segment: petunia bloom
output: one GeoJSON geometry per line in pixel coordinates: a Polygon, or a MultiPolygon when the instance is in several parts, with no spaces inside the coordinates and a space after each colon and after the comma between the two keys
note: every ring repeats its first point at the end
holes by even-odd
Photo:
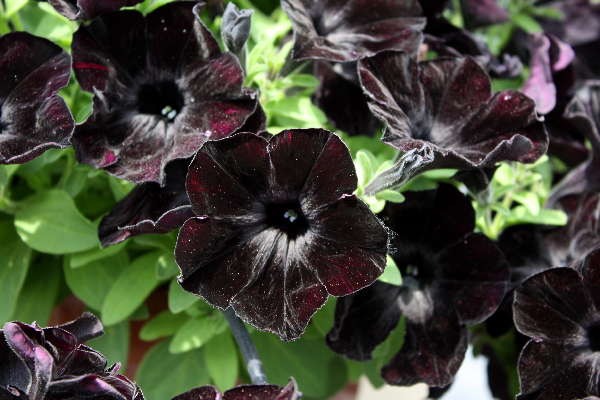
{"type": "Polygon", "coordinates": [[[213,386],[205,386],[192,389],[189,391],[175,397],[171,400],[296,400],[300,399],[302,395],[298,390],[296,386],[296,382],[290,378],[290,383],[284,387],[273,385],[242,385],[226,391],[222,394],[213,386]]]}
{"type": "MultiPolygon", "coordinates": [[[[94,18],[101,14],[118,10],[123,7],[133,6],[144,1],[142,0],[45,0],[59,13],[69,19],[74,20],[89,20],[94,18]]],[[[43,0],[35,0],[38,1],[45,1],[43,0]]]]}
{"type": "Polygon", "coordinates": [[[281,6],[292,22],[294,30],[294,46],[292,50],[292,59],[299,60],[312,58],[340,62],[354,61],[377,53],[384,50],[406,50],[412,53],[416,53],[423,39],[422,33],[426,20],[421,16],[422,10],[417,0],[400,1],[396,0],[343,0],[339,1],[329,0],[318,1],[312,0],[281,0],[281,6]]]}
{"type": "Polygon", "coordinates": [[[82,344],[86,341],[101,336],[104,332],[100,321],[90,313],[84,313],[82,317],[65,324],[49,328],[41,328],[36,324],[29,325],[19,322],[6,323],[0,333],[0,399],[29,399],[33,400],[54,399],[89,399],[144,400],[143,394],[138,386],[123,376],[116,374],[120,366],[118,363],[106,370],[107,361],[101,354],[82,344]]]}
{"type": "Polygon", "coordinates": [[[369,104],[372,111],[386,126],[382,141],[403,152],[429,147],[433,154],[433,161],[427,164],[426,169],[451,168],[466,170],[491,167],[497,162],[505,160],[533,162],[546,152],[548,139],[543,123],[535,114],[535,102],[520,92],[509,90],[492,94],[492,80],[482,67],[471,57],[459,58],[441,58],[417,63],[405,52],[393,52],[389,51],[359,61],[359,75],[363,89],[372,100],[369,104]]]}
{"type": "Polygon", "coordinates": [[[296,339],[303,333],[312,315],[326,302],[328,295],[344,296],[370,285],[382,272],[386,262],[388,235],[382,224],[363,202],[352,194],[357,187],[357,178],[350,153],[339,137],[323,129],[285,130],[268,141],[257,135],[243,133],[221,140],[207,142],[197,154],[189,167],[186,185],[192,208],[197,217],[187,220],[180,230],[175,251],[175,259],[181,270],[179,281],[184,290],[196,294],[212,305],[224,309],[231,307],[240,318],[259,329],[274,332],[284,341],[296,339]]]}
{"type": "Polygon", "coordinates": [[[521,392],[517,400],[552,399],[577,399],[600,395],[598,380],[600,360],[600,293],[599,289],[600,275],[600,250],[595,250],[586,257],[582,267],[578,270],[566,267],[549,269],[528,279],[516,292],[514,306],[514,318],[517,329],[522,333],[532,338],[523,349],[518,364],[521,392]]]}
{"type": "Polygon", "coordinates": [[[0,164],[8,164],[23,163],[31,160],[50,148],[64,148],[70,146],[69,140],[74,129],[74,120],[64,100],[55,94],[69,83],[71,71],[71,59],[67,52],[48,40],[34,36],[25,32],[13,32],[0,37],[0,164]]]}
{"type": "Polygon", "coordinates": [[[152,181],[164,185],[164,168],[170,160],[190,158],[206,140],[222,138],[235,132],[259,107],[255,91],[242,88],[244,78],[242,69],[236,57],[230,52],[222,53],[216,40],[199,19],[204,3],[182,1],[166,4],[144,17],[139,12],[132,10],[104,14],[74,33],[72,49],[75,75],[84,90],[94,93],[92,114],[86,121],[76,127],[72,140],[78,162],[106,169],[111,175],[137,183],[152,181]]]}
{"type": "Polygon", "coordinates": [[[406,331],[403,347],[382,370],[382,378],[391,385],[412,385],[421,381],[431,386],[444,387],[451,382],[462,362],[467,348],[469,336],[467,326],[480,323],[494,312],[504,297],[509,276],[508,268],[504,257],[492,241],[480,233],[473,233],[475,215],[469,199],[451,185],[441,183],[436,190],[417,192],[404,192],[406,199],[402,204],[388,203],[382,213],[386,222],[395,233],[392,244],[395,251],[390,254],[400,270],[403,280],[401,286],[378,282],[354,294],[338,299],[336,306],[334,326],[326,337],[328,346],[336,353],[355,360],[364,361],[371,359],[373,350],[384,340],[396,326],[403,313],[405,317],[406,331]]]}

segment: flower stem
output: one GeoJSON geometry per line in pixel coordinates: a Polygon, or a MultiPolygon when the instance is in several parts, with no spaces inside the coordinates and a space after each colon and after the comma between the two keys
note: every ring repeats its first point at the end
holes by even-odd
{"type": "Polygon", "coordinates": [[[235,314],[232,307],[222,311],[226,319],[244,358],[249,375],[253,384],[260,385],[264,385],[268,383],[261,359],[249,333],[243,323],[235,314]]]}

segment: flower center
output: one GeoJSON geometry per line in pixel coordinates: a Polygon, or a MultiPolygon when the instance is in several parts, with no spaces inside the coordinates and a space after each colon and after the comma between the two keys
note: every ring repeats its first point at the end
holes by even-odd
{"type": "Polygon", "coordinates": [[[587,328],[587,338],[589,343],[590,349],[594,352],[600,351],[600,321],[595,322],[587,328]]]}
{"type": "Polygon", "coordinates": [[[137,108],[140,113],[159,115],[164,118],[169,122],[173,122],[176,117],[179,113],[184,105],[184,99],[177,85],[172,81],[164,81],[156,85],[151,85],[147,84],[142,86],[138,94],[138,103],[137,108]]]}
{"type": "Polygon", "coordinates": [[[270,204],[266,205],[266,221],[268,225],[276,228],[286,233],[292,239],[305,233],[308,229],[308,223],[306,219],[302,214],[300,205],[297,201],[281,204],[270,204]]]}
{"type": "Polygon", "coordinates": [[[425,286],[429,285],[434,279],[434,272],[435,266],[424,256],[418,251],[412,251],[402,254],[402,250],[395,255],[392,256],[398,267],[403,278],[403,285],[412,287],[414,289],[421,289],[425,286]]]}

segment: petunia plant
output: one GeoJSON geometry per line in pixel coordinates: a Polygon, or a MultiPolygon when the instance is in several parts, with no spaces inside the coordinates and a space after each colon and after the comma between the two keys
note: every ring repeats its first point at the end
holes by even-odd
{"type": "Polygon", "coordinates": [[[587,1],[537,3],[530,0],[483,1],[379,0],[0,0],[0,306],[0,399],[261,400],[332,399],[340,391],[357,400],[364,387],[427,385],[433,398],[443,397],[463,371],[469,352],[488,356],[491,391],[500,399],[594,398],[600,394],[595,363],[598,351],[597,279],[599,200],[597,173],[600,69],[589,49],[599,40],[596,25],[584,32],[576,21],[593,22],[598,6],[587,1]]]}

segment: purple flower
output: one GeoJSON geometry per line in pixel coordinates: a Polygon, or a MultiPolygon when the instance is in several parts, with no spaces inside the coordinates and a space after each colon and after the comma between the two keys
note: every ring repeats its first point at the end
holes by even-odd
{"type": "Polygon", "coordinates": [[[595,250],[587,256],[580,270],[569,268],[553,268],[529,278],[516,292],[514,306],[515,325],[520,332],[532,338],[523,349],[518,364],[521,392],[517,399],[521,400],[546,399],[577,399],[600,395],[598,384],[600,353],[600,287],[600,250],[595,250]]]}
{"type": "Polygon", "coordinates": [[[207,142],[197,154],[189,168],[186,185],[192,208],[197,217],[187,220],[179,233],[174,257],[181,270],[179,281],[184,289],[201,297],[214,306],[225,309],[231,306],[240,318],[259,329],[274,332],[284,341],[296,339],[303,333],[312,315],[326,302],[328,295],[344,296],[371,284],[382,272],[386,261],[387,231],[365,204],[352,194],[357,187],[357,178],[349,151],[339,137],[323,129],[285,130],[268,141],[256,135],[242,133],[226,139],[207,142]]]}
{"type": "Polygon", "coordinates": [[[175,397],[171,400],[297,400],[301,398],[302,394],[297,390],[296,383],[293,379],[290,379],[290,383],[284,387],[273,385],[242,385],[226,391],[222,394],[213,386],[205,386],[192,389],[189,391],[175,397]]]}
{"type": "Polygon", "coordinates": [[[55,93],[67,85],[71,72],[71,60],[69,55],[57,45],[45,39],[23,32],[13,32],[0,37],[0,164],[8,164],[23,163],[31,160],[50,148],[64,148],[70,146],[69,140],[74,129],[74,120],[64,100],[55,93]]]}
{"type": "Polygon", "coordinates": [[[101,322],[94,316],[87,312],[81,317],[68,323],[50,328],[41,328],[34,323],[30,325],[19,322],[6,323],[0,333],[0,398],[5,399],[15,398],[36,400],[51,399],[89,399],[144,400],[143,394],[138,386],[123,376],[116,374],[120,366],[118,363],[106,370],[107,361],[101,354],[81,343],[104,334],[101,322]]]}
{"type": "Polygon", "coordinates": [[[113,175],[136,183],[152,181],[164,184],[164,168],[170,160],[190,158],[206,140],[225,137],[237,130],[259,107],[254,91],[242,89],[243,72],[235,56],[228,52],[222,53],[216,40],[199,19],[204,3],[188,2],[173,2],[161,7],[144,17],[137,11],[122,11],[102,15],[86,26],[82,26],[74,35],[72,48],[75,74],[83,89],[94,93],[92,114],[85,122],[77,126],[72,141],[78,161],[106,170],[113,175]]]}
{"type": "Polygon", "coordinates": [[[144,1],[142,0],[35,0],[38,1],[47,1],[57,12],[71,20],[89,20],[94,18],[101,14],[119,10],[119,8],[133,6],[144,1]]]}
{"type": "MultiPolygon", "coordinates": [[[[359,61],[359,74],[363,88],[373,101],[369,105],[373,113],[386,124],[382,141],[403,152],[430,147],[434,159],[427,165],[426,169],[443,168],[470,169],[492,167],[497,161],[508,160],[524,162],[533,162],[546,152],[548,140],[542,121],[535,115],[535,103],[520,92],[509,90],[492,94],[491,79],[482,67],[471,57],[459,58],[440,58],[419,63],[412,60],[406,52],[382,52],[373,57],[359,61]]],[[[394,186],[392,175],[389,186],[394,186]]]]}
{"type": "Polygon", "coordinates": [[[406,331],[403,347],[382,370],[383,380],[394,385],[410,385],[420,382],[442,387],[450,383],[461,364],[468,345],[468,325],[480,323],[494,312],[504,296],[509,276],[508,268],[504,257],[492,241],[480,233],[474,233],[474,212],[469,199],[451,185],[441,184],[436,190],[417,192],[405,192],[406,202],[399,204],[387,204],[382,214],[386,222],[395,233],[392,244],[396,251],[391,254],[404,279],[401,286],[378,282],[354,294],[337,300],[334,326],[327,336],[327,344],[335,352],[349,358],[361,361],[370,360],[373,351],[397,325],[401,314],[405,315],[406,331]]]}
{"type": "Polygon", "coordinates": [[[540,33],[535,33],[530,36],[532,51],[531,63],[530,61],[531,71],[529,77],[522,88],[521,91],[536,101],[536,109],[541,114],[547,114],[554,109],[557,103],[557,96],[561,95],[564,97],[566,93],[558,93],[556,84],[561,85],[561,79],[571,82],[568,88],[563,85],[562,89],[572,94],[570,90],[570,86],[574,83],[573,79],[568,80],[566,76],[556,76],[559,72],[565,70],[573,60],[575,56],[572,48],[552,35],[540,33]]]}
{"type": "Polygon", "coordinates": [[[425,18],[420,17],[422,10],[417,0],[400,1],[396,0],[343,0],[339,1],[329,0],[282,0],[281,6],[292,22],[294,30],[294,46],[292,52],[292,59],[297,60],[312,58],[342,62],[355,61],[364,57],[373,55],[381,51],[391,49],[404,50],[416,55],[422,41],[422,30],[425,25],[425,18]]]}

